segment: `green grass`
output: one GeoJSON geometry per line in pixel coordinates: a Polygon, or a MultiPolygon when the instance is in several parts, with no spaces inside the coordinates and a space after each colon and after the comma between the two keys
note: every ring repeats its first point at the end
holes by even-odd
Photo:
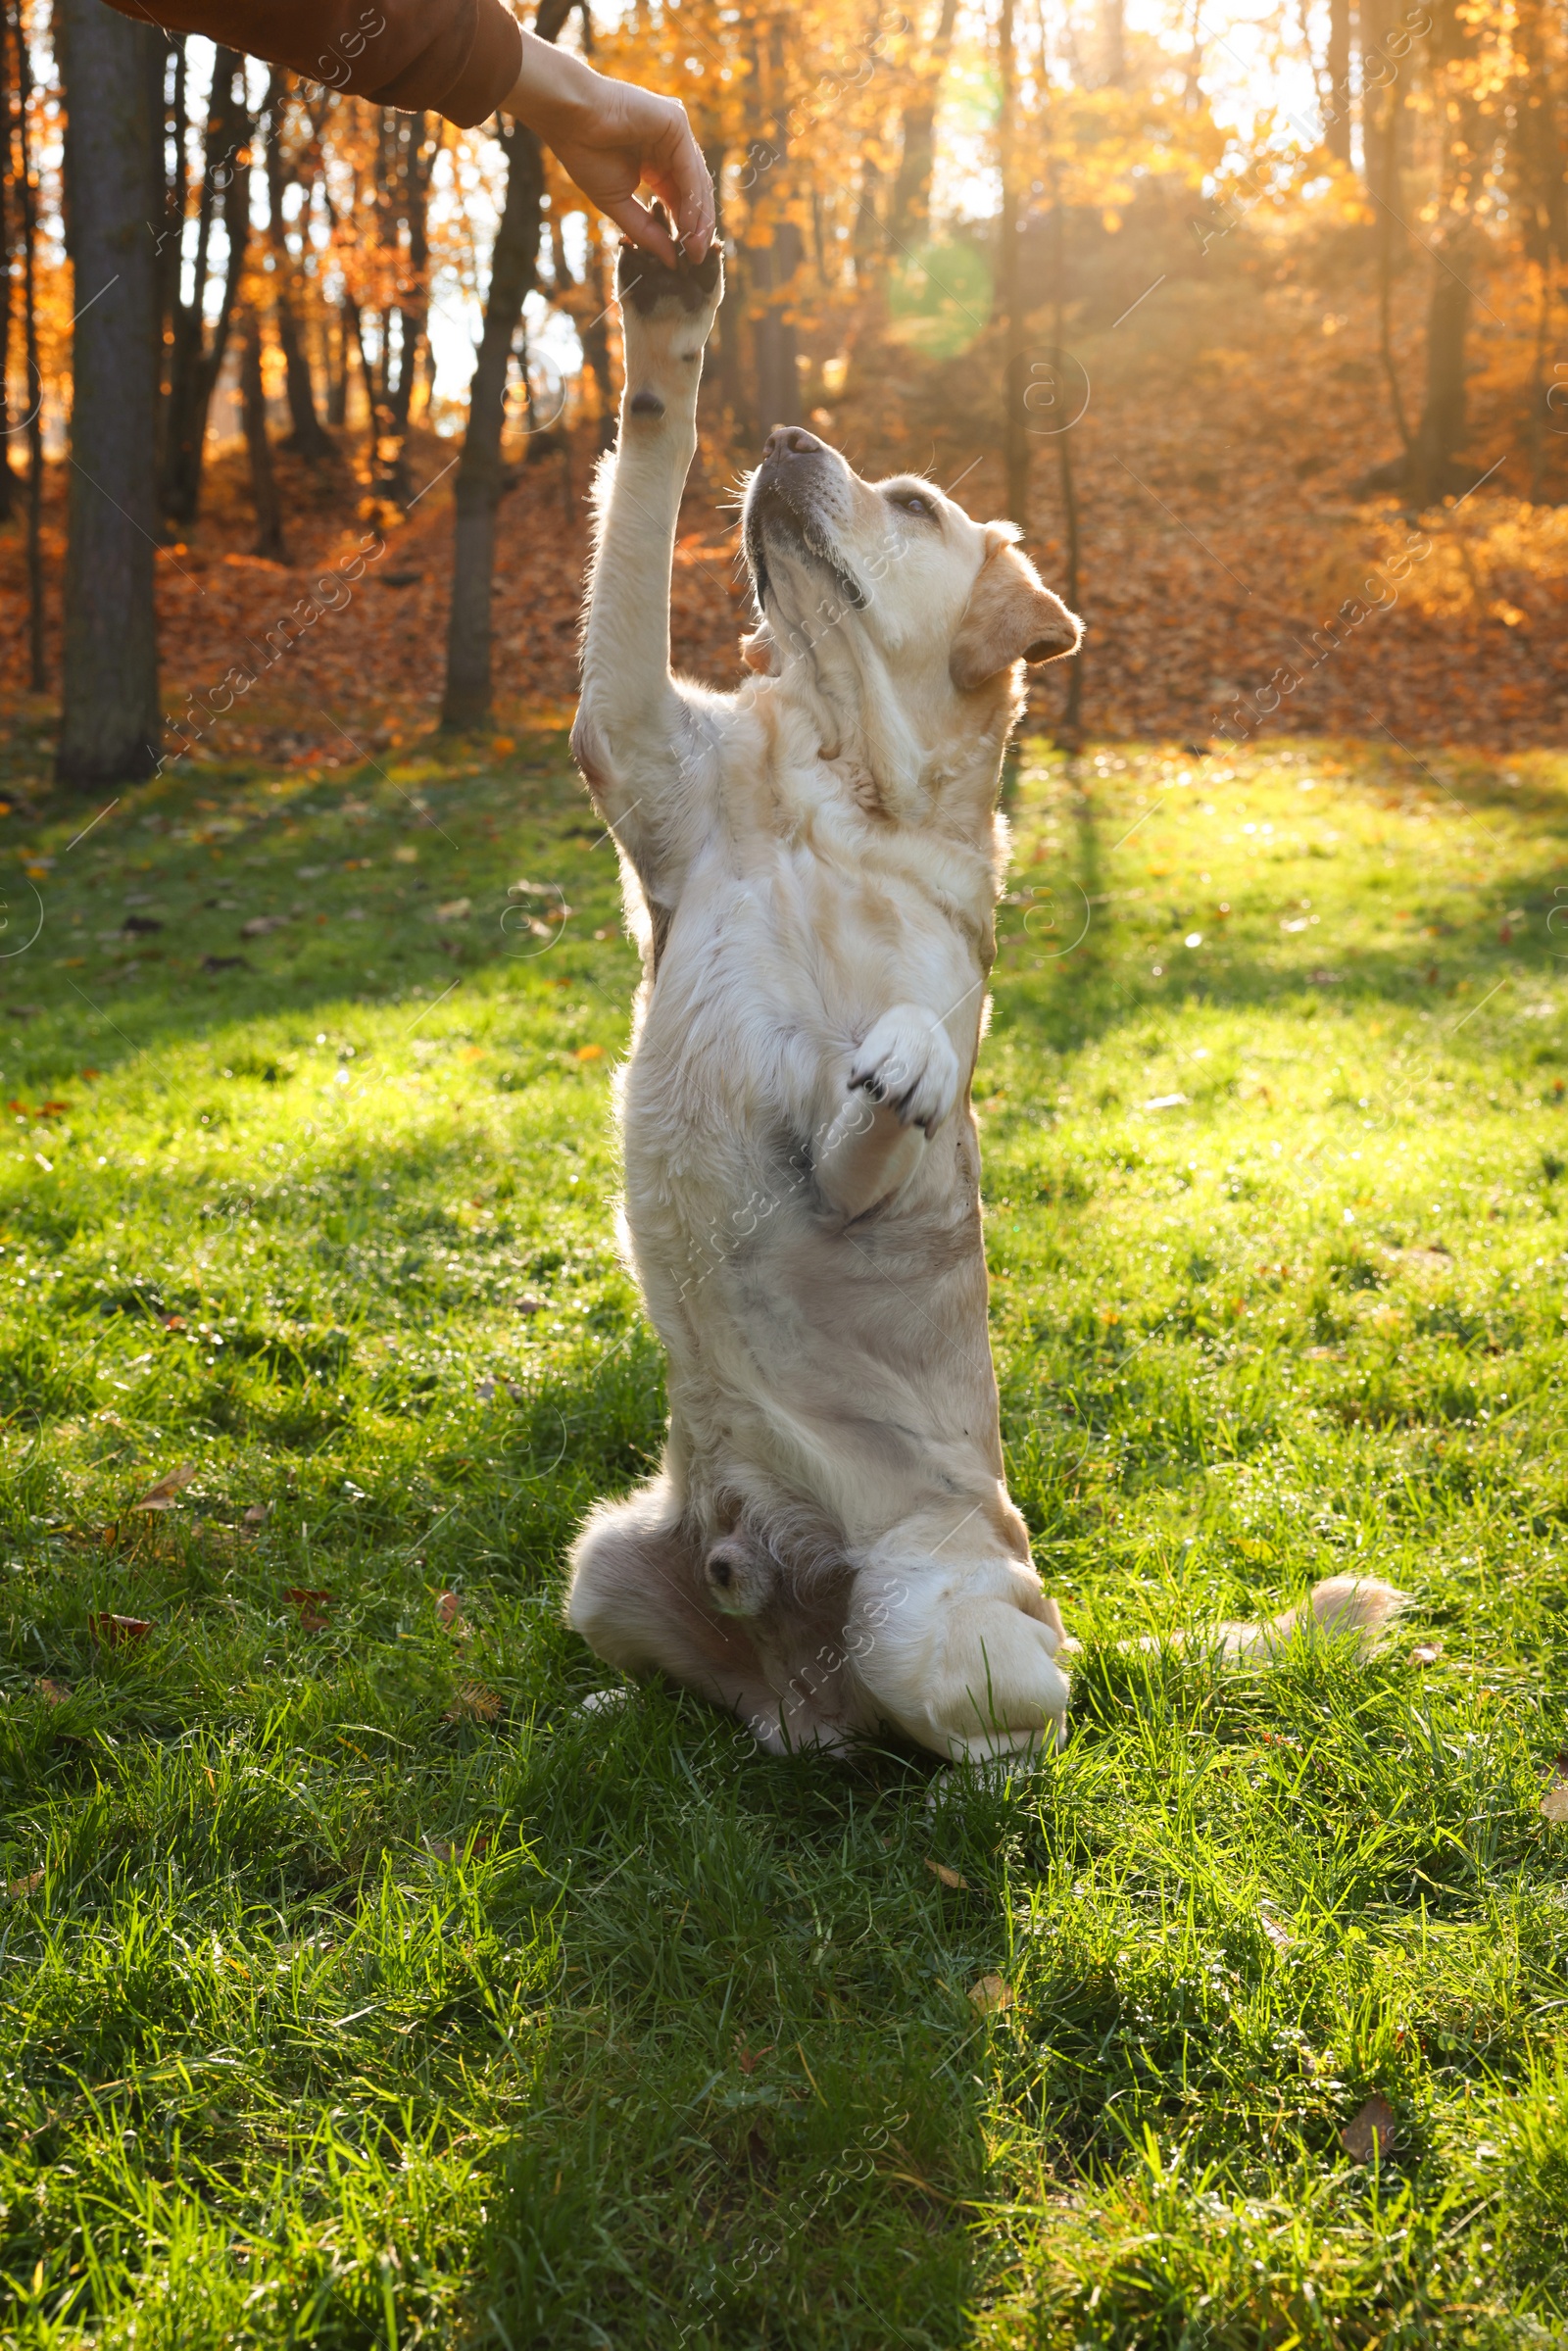
{"type": "Polygon", "coordinates": [[[1019,853],[980,1073],[996,1339],[1011,1484],[1084,1654],[1063,1756],[1003,1790],[888,1746],[853,1766],[759,1759],[737,1726],[658,1690],[582,1711],[613,1680],[558,1622],[564,1547],[586,1502],[642,1475],[661,1442],[660,1359],[613,1250],[609,1087],[632,977],[610,857],[551,737],[490,765],[457,756],[309,780],[243,771],[140,789],[69,850],[89,809],[3,820],[12,940],[40,937],[0,970],[0,1414],[6,1616],[0,1713],[0,2254],[6,2345],[853,2346],[1547,2344],[1568,2312],[1568,1829],[1541,1815],[1568,1683],[1564,1310],[1567,1278],[1568,887],[1568,759],[1434,759],[1300,741],[1215,764],[1122,751],[1069,764],[1028,745],[1013,792],[1019,853]],[[1372,1664],[1302,1646],[1269,1673],[1215,1671],[1201,1649],[1128,1652],[1125,1638],[1275,1607],[1346,1567],[1385,1574],[1414,1594],[1410,1618],[1372,1664]],[[1397,2122],[1376,2164],[1352,2162],[1339,2132],[1375,2092],[1397,2122]],[[154,1480],[190,1466],[171,1509],[135,1511],[154,1480]]]}

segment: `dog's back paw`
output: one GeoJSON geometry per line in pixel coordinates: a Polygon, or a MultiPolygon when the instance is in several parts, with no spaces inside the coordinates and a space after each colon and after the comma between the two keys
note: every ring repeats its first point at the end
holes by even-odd
{"type": "Polygon", "coordinates": [[[873,1637],[856,1657],[864,1684],[894,1722],[922,1744],[955,1762],[1026,1757],[1064,1743],[1071,1685],[1055,1661],[1058,1633],[1010,1597],[972,1592],[934,1594],[924,1605],[911,1593],[906,1624],[891,1623],[880,1644],[873,1637]]]}

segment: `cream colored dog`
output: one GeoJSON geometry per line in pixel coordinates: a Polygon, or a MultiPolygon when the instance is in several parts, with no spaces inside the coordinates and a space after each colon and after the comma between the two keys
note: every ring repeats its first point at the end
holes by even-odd
{"type": "Polygon", "coordinates": [[[745,498],[745,548],[763,623],[746,650],[757,678],[729,696],[676,680],[669,668],[668,590],[676,517],[692,456],[703,350],[721,295],[717,260],[675,273],[628,250],[619,263],[626,375],[617,455],[603,467],[574,754],[621,854],[626,906],[646,965],[621,1099],[628,1250],[668,1358],[669,1432],[662,1475],[628,1500],[596,1508],[575,1544],[567,1618],[600,1655],[634,1675],[666,1673],[739,1714],[768,1748],[843,1742],[887,1724],[951,1759],[1023,1754],[1063,1733],[1062,1621],[1033,1568],[1025,1523],[1006,1494],[988,1329],[976,1131],[969,1104],[1007,834],[995,808],[1004,747],[1019,709],[1021,666],[1073,653],[1081,627],[1018,552],[1011,524],[979,524],[918,476],[868,483],[809,432],[776,427],[745,498]]]}

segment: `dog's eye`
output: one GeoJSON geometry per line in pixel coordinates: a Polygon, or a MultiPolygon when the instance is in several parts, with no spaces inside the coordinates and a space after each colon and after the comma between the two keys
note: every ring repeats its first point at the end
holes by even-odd
{"type": "Polygon", "coordinates": [[[922,494],[910,491],[900,491],[892,494],[892,503],[907,514],[922,518],[935,518],[936,511],[932,501],[922,494]]]}

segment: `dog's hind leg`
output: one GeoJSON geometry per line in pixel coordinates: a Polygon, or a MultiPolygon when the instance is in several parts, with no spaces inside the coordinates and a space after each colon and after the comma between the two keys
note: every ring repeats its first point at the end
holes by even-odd
{"type": "Polygon", "coordinates": [[[710,1609],[701,1557],[667,1484],[660,1480],[623,1502],[598,1504],[573,1544],[571,1580],[565,1605],[566,1621],[603,1659],[636,1678],[665,1675],[743,1719],[763,1744],[780,1749],[785,1742],[777,1736],[778,1704],[745,1622],[710,1609]]]}

